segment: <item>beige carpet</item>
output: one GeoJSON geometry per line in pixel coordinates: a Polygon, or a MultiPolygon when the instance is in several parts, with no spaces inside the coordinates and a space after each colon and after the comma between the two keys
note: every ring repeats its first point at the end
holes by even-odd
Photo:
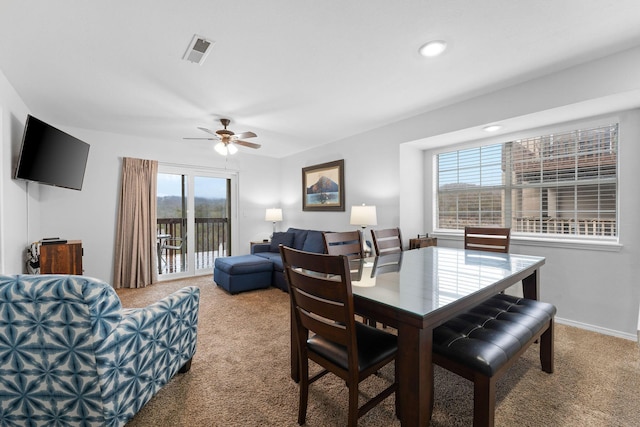
{"type": "MultiPolygon", "coordinates": [[[[117,290],[125,307],[142,307],[186,285],[195,285],[201,288],[197,350],[190,372],[176,375],[126,426],[297,426],[298,387],[289,377],[289,333],[288,294],[274,288],[231,296],[212,282],[210,276],[162,283],[140,290],[117,290]]],[[[548,375],[540,370],[537,345],[532,346],[498,383],[496,426],[640,426],[640,349],[634,342],[561,325],[556,326],[555,374],[548,375]]],[[[472,390],[471,383],[435,366],[435,403],[431,426],[470,426],[472,422],[472,390]]],[[[307,426],[346,426],[347,391],[343,382],[330,375],[311,386],[307,426]]],[[[394,397],[391,397],[360,419],[359,426],[387,427],[400,425],[394,414],[394,397]]],[[[362,393],[371,397],[394,373],[390,367],[381,373],[383,378],[372,377],[361,384],[362,393]]]]}

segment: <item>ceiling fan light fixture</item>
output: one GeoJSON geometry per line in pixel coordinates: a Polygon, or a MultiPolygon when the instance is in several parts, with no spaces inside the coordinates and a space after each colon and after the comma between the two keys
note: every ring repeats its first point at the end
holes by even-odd
{"type": "Polygon", "coordinates": [[[238,152],[238,148],[233,144],[228,144],[226,148],[227,148],[228,154],[233,155],[238,152]]]}
{"type": "Polygon", "coordinates": [[[225,156],[229,153],[228,152],[226,145],[222,142],[218,142],[214,147],[215,151],[221,155],[225,156]]]}

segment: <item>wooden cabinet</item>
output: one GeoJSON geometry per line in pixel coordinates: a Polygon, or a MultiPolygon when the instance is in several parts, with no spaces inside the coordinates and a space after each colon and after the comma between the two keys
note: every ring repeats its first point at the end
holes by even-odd
{"type": "Polygon", "coordinates": [[[409,240],[409,249],[416,249],[424,247],[433,246],[437,246],[437,238],[431,237],[422,237],[418,238],[413,238],[409,240]]]}
{"type": "Polygon", "coordinates": [[[77,240],[65,243],[41,245],[40,250],[40,274],[66,274],[83,275],[82,259],[83,251],[81,241],[77,240]]]}

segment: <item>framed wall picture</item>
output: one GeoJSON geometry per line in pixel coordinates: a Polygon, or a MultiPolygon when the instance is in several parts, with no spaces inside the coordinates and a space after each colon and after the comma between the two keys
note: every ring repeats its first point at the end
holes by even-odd
{"type": "Polygon", "coordinates": [[[344,159],[302,168],[302,195],[303,211],[345,211],[344,170],[344,159]]]}

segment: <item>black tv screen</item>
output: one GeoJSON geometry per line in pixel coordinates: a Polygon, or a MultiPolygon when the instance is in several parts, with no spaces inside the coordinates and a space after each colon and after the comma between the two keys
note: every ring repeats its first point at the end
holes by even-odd
{"type": "Polygon", "coordinates": [[[19,158],[14,177],[20,179],[56,186],[78,190],[82,188],[89,148],[88,144],[28,114],[23,136],[22,145],[19,158]]]}

